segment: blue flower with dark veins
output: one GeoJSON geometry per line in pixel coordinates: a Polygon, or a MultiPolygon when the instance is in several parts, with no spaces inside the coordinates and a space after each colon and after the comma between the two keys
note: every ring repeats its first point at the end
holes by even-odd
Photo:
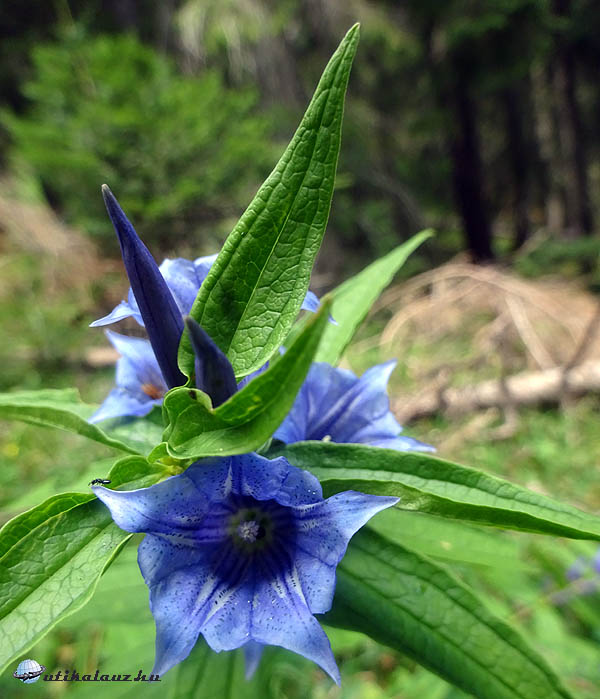
{"type": "Polygon", "coordinates": [[[161,406],[164,395],[168,389],[149,341],[144,339],[124,336],[107,329],[106,336],[121,356],[117,361],[116,372],[116,387],[112,389],[98,410],[89,420],[93,423],[110,418],[129,416],[141,417],[147,415],[154,406],[161,406]]]}
{"type": "Polygon", "coordinates": [[[335,588],[335,572],[353,534],[378,512],[395,504],[398,499],[346,491],[323,500],[321,485],[313,475],[290,465],[285,458],[269,460],[256,453],[198,461],[184,472],[149,488],[131,491],[115,491],[94,485],[93,492],[107,505],[116,524],[128,532],[145,532],[137,557],[143,577],[150,590],[150,607],[156,623],[156,655],[153,673],[161,675],[187,657],[201,634],[215,652],[247,647],[250,662],[257,664],[261,645],[277,645],[300,654],[320,665],[338,684],[341,678],[327,637],[314,615],[330,610],[335,588]]]}
{"type": "Polygon", "coordinates": [[[387,392],[387,383],[396,363],[395,359],[370,368],[359,378],[350,371],[332,366],[326,363],[313,363],[290,411],[275,433],[274,438],[286,443],[310,440],[322,440],[343,443],[359,443],[402,451],[435,451],[434,447],[409,437],[400,435],[402,428],[391,412],[387,392]]]}
{"type": "MultiPolygon", "coordinates": [[[[166,259],[160,264],[159,269],[169,289],[182,316],[189,314],[200,288],[218,255],[214,255],[200,257],[192,261],[184,258],[166,259]]],[[[122,301],[107,315],[91,323],[90,327],[106,326],[132,316],[141,326],[145,325],[131,287],[128,292],[127,301],[122,301]]],[[[313,292],[308,291],[301,308],[309,311],[316,312],[321,304],[318,298],[313,292]]]]}

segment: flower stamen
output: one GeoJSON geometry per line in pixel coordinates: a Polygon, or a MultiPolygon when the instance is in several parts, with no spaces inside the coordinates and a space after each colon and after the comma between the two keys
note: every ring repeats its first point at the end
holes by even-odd
{"type": "Polygon", "coordinates": [[[239,524],[236,531],[237,535],[243,540],[247,542],[252,543],[257,539],[261,528],[257,522],[253,520],[249,521],[245,521],[239,524]]]}

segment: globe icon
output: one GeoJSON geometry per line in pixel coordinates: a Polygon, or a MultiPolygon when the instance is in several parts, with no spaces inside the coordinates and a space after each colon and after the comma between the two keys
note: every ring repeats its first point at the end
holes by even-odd
{"type": "Polygon", "coordinates": [[[44,672],[45,667],[40,665],[37,661],[31,659],[27,659],[20,662],[16,670],[13,674],[15,678],[19,679],[25,683],[33,683],[39,680],[40,676],[44,672]]]}

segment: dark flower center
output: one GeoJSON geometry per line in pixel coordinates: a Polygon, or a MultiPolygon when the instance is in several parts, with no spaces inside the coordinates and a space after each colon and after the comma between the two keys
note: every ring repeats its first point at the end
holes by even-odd
{"type": "Polygon", "coordinates": [[[248,553],[256,553],[267,549],[272,550],[282,547],[287,548],[295,539],[295,528],[291,510],[273,500],[265,501],[258,501],[251,498],[238,496],[234,505],[236,510],[229,518],[227,529],[228,534],[235,547],[248,553]]]}

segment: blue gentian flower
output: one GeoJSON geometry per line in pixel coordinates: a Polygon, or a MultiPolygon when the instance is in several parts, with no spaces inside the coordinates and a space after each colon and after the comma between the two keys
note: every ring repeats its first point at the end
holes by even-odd
{"type": "Polygon", "coordinates": [[[351,536],[377,512],[395,504],[397,499],[347,491],[323,500],[321,485],[313,475],[292,466],[283,458],[269,460],[256,454],[201,460],[182,473],[144,490],[115,491],[94,485],[94,493],[107,505],[116,524],[126,531],[147,533],[139,548],[138,563],[150,593],[150,606],[157,628],[154,674],[161,675],[187,657],[201,634],[215,652],[248,646],[248,655],[257,659],[261,645],[277,645],[305,656],[319,665],[339,684],[340,675],[327,637],[314,615],[329,611],[334,596],[336,567],[344,555],[351,536]]]}
{"type": "Polygon", "coordinates": [[[274,438],[286,443],[310,440],[322,440],[343,443],[363,443],[368,445],[403,451],[435,451],[434,447],[405,436],[400,435],[402,428],[391,413],[387,391],[387,383],[396,363],[395,359],[368,369],[359,379],[350,371],[322,363],[313,363],[290,411],[275,433],[274,438]]]}
{"type": "Polygon", "coordinates": [[[183,331],[183,320],[182,315],[154,259],[127,218],[108,186],[103,185],[102,192],[109,215],[117,234],[125,267],[138,308],[163,376],[169,388],[185,384],[186,379],[179,369],[177,359],[179,345],[183,331]]]}
{"type": "MultiPolygon", "coordinates": [[[[184,258],[166,259],[160,264],[159,269],[169,289],[182,316],[189,314],[200,287],[217,257],[217,253],[212,255],[200,257],[192,261],[184,258]]],[[[141,326],[145,325],[132,290],[130,287],[127,300],[120,303],[107,315],[91,323],[90,327],[106,326],[132,316],[141,326]]],[[[318,297],[312,292],[308,290],[301,308],[313,312],[317,311],[320,305],[318,297]]]]}
{"type": "Polygon", "coordinates": [[[117,361],[116,372],[116,387],[111,391],[98,410],[88,421],[95,423],[105,419],[126,416],[134,416],[141,417],[147,415],[154,407],[162,404],[163,397],[168,389],[149,341],[144,339],[123,336],[107,329],[106,336],[121,356],[117,361]]]}
{"type": "MultiPolygon", "coordinates": [[[[105,334],[121,356],[117,361],[116,374],[116,384],[98,410],[88,421],[95,423],[109,418],[135,416],[142,417],[150,412],[154,406],[161,406],[164,395],[168,389],[149,341],[143,339],[124,336],[106,329],[105,334]]],[[[230,377],[235,381],[231,366],[227,361],[229,368],[222,363],[217,367],[217,371],[213,373],[202,372],[196,366],[197,379],[196,386],[210,395],[214,407],[218,406],[232,394],[230,377]]],[[[236,391],[241,389],[255,377],[265,371],[269,365],[268,361],[264,366],[243,378],[235,387],[236,391]]],[[[219,351],[212,341],[212,355],[219,351]]],[[[209,354],[204,345],[205,355],[209,354]]]]}

